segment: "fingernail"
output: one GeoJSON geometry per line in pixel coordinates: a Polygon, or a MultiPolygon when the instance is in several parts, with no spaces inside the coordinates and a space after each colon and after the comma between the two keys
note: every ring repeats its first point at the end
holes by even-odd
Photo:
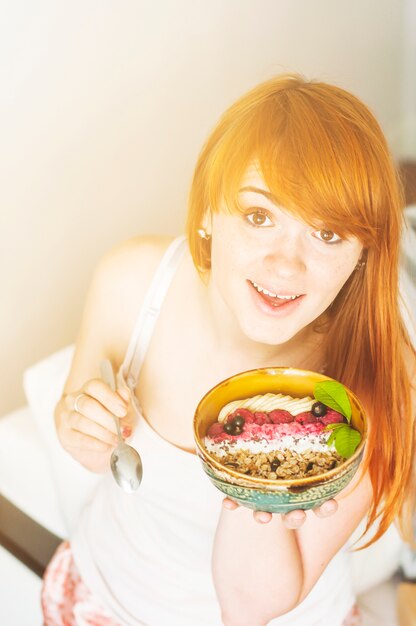
{"type": "Polygon", "coordinates": [[[286,520],[286,524],[293,527],[297,527],[301,526],[304,520],[304,517],[302,516],[294,516],[292,515],[286,520]]]}
{"type": "Polygon", "coordinates": [[[130,437],[132,430],[130,426],[123,426],[121,430],[122,434],[123,437],[126,438],[130,437]]]}
{"type": "Polygon", "coordinates": [[[127,409],[125,405],[119,404],[117,405],[116,406],[115,411],[114,411],[118,418],[119,417],[124,417],[127,413],[127,409]]]}
{"type": "Polygon", "coordinates": [[[334,512],[335,512],[336,507],[334,504],[327,502],[328,503],[324,503],[321,507],[321,512],[322,512],[327,515],[331,514],[334,512]]]}

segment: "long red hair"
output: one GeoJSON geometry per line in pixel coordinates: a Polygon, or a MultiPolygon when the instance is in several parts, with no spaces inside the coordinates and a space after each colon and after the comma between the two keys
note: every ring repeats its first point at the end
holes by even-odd
{"type": "Polygon", "coordinates": [[[365,469],[369,469],[374,495],[367,528],[379,517],[379,526],[370,543],[379,538],[397,517],[404,536],[411,538],[410,518],[413,510],[416,487],[412,468],[415,455],[415,437],[411,401],[411,385],[404,357],[405,350],[414,357],[414,351],[401,318],[398,287],[398,268],[404,204],[400,182],[380,126],[368,108],[354,96],[340,88],[320,82],[308,81],[297,75],[286,75],[274,78],[258,86],[241,98],[226,111],[209,138],[198,159],[190,194],[187,234],[195,265],[202,274],[210,268],[210,245],[197,234],[208,211],[238,210],[238,189],[247,167],[253,162],[257,163],[268,187],[282,207],[314,226],[321,223],[341,236],[356,236],[364,245],[366,265],[353,273],[321,321],[328,347],[327,373],[353,390],[366,406],[372,422],[366,453],[365,469]]]}

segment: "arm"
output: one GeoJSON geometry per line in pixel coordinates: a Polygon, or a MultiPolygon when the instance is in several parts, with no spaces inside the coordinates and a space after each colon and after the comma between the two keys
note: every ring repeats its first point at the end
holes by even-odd
{"type": "Polygon", "coordinates": [[[104,473],[109,467],[110,454],[117,443],[116,431],[113,415],[122,418],[121,425],[132,428],[132,415],[126,411],[129,400],[129,390],[125,387],[114,393],[100,379],[100,361],[107,357],[117,367],[121,364],[136,317],[152,275],[166,246],[166,238],[137,238],[123,243],[104,257],[94,275],[85,308],[74,357],[62,397],[55,410],[55,420],[58,437],[64,449],[89,470],[104,473]]]}
{"type": "Polygon", "coordinates": [[[259,524],[253,519],[252,512],[242,507],[235,511],[223,510],[220,515],[213,551],[213,576],[225,626],[264,626],[272,619],[292,610],[307,596],[329,562],[336,553],[346,542],[369,508],[372,494],[370,480],[366,475],[360,483],[358,475],[353,481],[338,497],[338,511],[327,519],[320,519],[308,512],[306,523],[298,530],[288,530],[280,516],[275,515],[269,524],[259,524]],[[325,541],[317,541],[317,537],[325,537],[325,541]]]}
{"type": "Polygon", "coordinates": [[[289,611],[296,606],[303,583],[303,566],[295,532],[286,528],[280,516],[275,515],[269,523],[263,525],[254,521],[251,510],[241,507],[234,512],[222,508],[214,544],[213,559],[213,576],[225,626],[265,626],[272,618],[289,611]]]}

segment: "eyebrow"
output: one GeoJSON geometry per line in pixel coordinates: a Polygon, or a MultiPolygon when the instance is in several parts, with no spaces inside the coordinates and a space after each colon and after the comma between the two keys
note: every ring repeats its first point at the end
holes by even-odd
{"type": "Polygon", "coordinates": [[[244,186],[246,187],[242,187],[239,191],[240,193],[245,191],[250,192],[258,193],[263,195],[264,196],[273,203],[277,205],[277,201],[275,197],[272,193],[257,187],[253,186],[244,186]]]}

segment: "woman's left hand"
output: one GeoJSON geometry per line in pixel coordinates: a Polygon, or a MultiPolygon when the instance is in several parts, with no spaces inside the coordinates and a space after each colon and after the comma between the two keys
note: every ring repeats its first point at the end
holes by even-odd
{"type": "MultiPolygon", "coordinates": [[[[297,529],[301,527],[306,520],[306,511],[299,509],[281,515],[282,519],[286,527],[290,529],[297,529]]],[[[329,499],[320,506],[312,509],[316,516],[320,518],[326,518],[336,513],[338,506],[336,499],[329,499]]],[[[271,521],[273,514],[263,511],[254,511],[253,516],[256,522],[263,524],[265,524],[271,521]]],[[[225,498],[222,505],[228,510],[234,510],[240,506],[230,498],[225,498]]]]}

